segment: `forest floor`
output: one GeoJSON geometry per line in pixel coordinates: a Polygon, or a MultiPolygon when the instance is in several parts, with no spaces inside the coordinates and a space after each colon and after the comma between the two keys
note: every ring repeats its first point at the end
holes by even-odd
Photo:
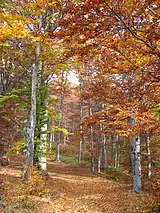
{"type": "Polygon", "coordinates": [[[1,208],[0,212],[9,213],[79,213],[77,212],[86,213],[121,213],[148,212],[147,207],[152,205],[153,201],[157,201],[157,197],[155,197],[148,192],[144,192],[138,195],[132,192],[130,182],[121,182],[96,176],[91,176],[87,167],[66,164],[49,161],[48,166],[48,172],[49,176],[39,178],[39,176],[34,175],[34,180],[28,185],[21,182],[21,171],[16,166],[8,167],[0,167],[0,181],[1,179],[0,188],[1,192],[4,197],[2,201],[5,206],[4,210],[1,208]]]}

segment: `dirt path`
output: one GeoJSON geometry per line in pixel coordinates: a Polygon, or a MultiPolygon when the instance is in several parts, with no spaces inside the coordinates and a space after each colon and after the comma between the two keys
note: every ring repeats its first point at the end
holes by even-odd
{"type": "Polygon", "coordinates": [[[48,169],[51,180],[50,184],[52,184],[53,190],[53,194],[57,193],[56,194],[56,198],[52,200],[52,203],[56,213],[74,213],[78,212],[87,213],[96,213],[107,212],[111,213],[134,212],[140,212],[139,208],[143,205],[143,206],[148,205],[150,198],[148,194],[137,195],[131,192],[130,186],[126,184],[121,184],[114,181],[101,178],[87,176],[89,172],[82,168],[75,166],[68,166],[64,164],[60,163],[59,164],[50,162],[48,165],[48,169]]]}
{"type": "MultiPolygon", "coordinates": [[[[143,207],[147,206],[152,202],[152,198],[147,193],[139,195],[137,195],[131,192],[131,185],[127,184],[123,184],[115,181],[102,178],[90,177],[88,169],[76,166],[67,165],[62,163],[49,162],[48,165],[49,178],[47,182],[47,188],[48,192],[42,197],[34,196],[30,196],[29,199],[31,199],[31,203],[33,203],[32,200],[36,203],[36,208],[44,207],[39,211],[45,213],[103,213],[133,213],[135,212],[140,213],[142,208],[143,207]]],[[[18,180],[20,176],[21,172],[10,168],[4,168],[0,173],[0,175],[7,175],[18,180]]],[[[26,213],[39,213],[38,211],[31,209],[27,211],[21,210],[19,212],[26,213]]],[[[14,212],[18,212],[17,210],[12,211],[6,211],[7,213],[14,212]]],[[[19,203],[21,199],[18,198],[19,203]]],[[[14,181],[11,179],[12,183],[14,181]]]]}

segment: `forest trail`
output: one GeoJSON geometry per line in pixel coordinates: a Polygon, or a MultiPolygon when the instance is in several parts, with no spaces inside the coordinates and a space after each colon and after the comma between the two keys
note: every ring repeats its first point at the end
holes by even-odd
{"type": "Polygon", "coordinates": [[[104,212],[109,213],[136,212],[141,212],[137,209],[139,209],[143,202],[143,206],[147,205],[149,200],[149,195],[145,194],[137,195],[131,192],[131,186],[128,184],[124,184],[98,177],[93,177],[89,175],[89,171],[85,168],[80,167],[72,165],[68,165],[61,163],[49,162],[48,166],[48,170],[53,191],[57,192],[56,194],[56,198],[52,200],[52,204],[55,212],[58,213],[74,213],[78,212],[85,213],[99,213],[104,212]]]}
{"type": "MultiPolygon", "coordinates": [[[[58,163],[50,161],[48,163],[48,167],[49,179],[48,177],[46,188],[49,191],[41,197],[35,195],[28,198],[33,200],[40,212],[45,213],[103,213],[135,213],[133,212],[141,213],[140,209],[147,206],[152,200],[149,194],[143,193],[139,195],[135,194],[131,191],[131,186],[129,183],[125,184],[116,181],[89,175],[89,169],[85,167],[81,167],[77,165],[71,165],[62,163],[58,163]]],[[[13,188],[13,178],[20,179],[21,171],[16,170],[13,168],[2,168],[0,174],[1,175],[5,175],[5,174],[11,178],[12,186],[11,191],[13,188]]],[[[23,210],[24,213],[30,213],[39,212],[36,210],[29,210],[25,211],[23,210]]],[[[11,211],[7,211],[4,213],[17,212],[12,210],[11,211]]],[[[19,196],[18,200],[21,200],[19,196]]],[[[19,211],[22,212],[22,209],[19,211]]]]}

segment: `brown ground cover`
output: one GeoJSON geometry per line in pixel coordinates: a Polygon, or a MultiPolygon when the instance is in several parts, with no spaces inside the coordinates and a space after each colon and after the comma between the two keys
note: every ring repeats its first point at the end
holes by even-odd
{"type": "Polygon", "coordinates": [[[79,212],[84,213],[99,213],[103,212],[114,213],[121,213],[148,212],[148,207],[159,200],[156,194],[146,191],[138,195],[131,191],[131,183],[129,182],[124,183],[95,176],[90,176],[88,168],[75,165],[70,165],[49,161],[48,166],[48,170],[49,176],[43,177],[40,175],[34,175],[32,182],[28,185],[21,182],[21,171],[17,169],[16,163],[12,164],[12,167],[0,167],[0,190],[3,195],[3,202],[5,205],[5,209],[1,208],[1,212],[8,213],[47,213],[75,213],[79,212]]]}

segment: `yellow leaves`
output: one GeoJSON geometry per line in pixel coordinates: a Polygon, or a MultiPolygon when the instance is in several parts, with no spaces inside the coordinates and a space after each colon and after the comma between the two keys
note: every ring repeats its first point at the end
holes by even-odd
{"type": "Polygon", "coordinates": [[[144,55],[138,52],[134,52],[132,55],[132,61],[136,62],[135,63],[135,65],[140,66],[138,65],[143,65],[152,60],[151,56],[146,54],[144,55]]]}
{"type": "Polygon", "coordinates": [[[57,3],[61,2],[59,1],[61,0],[55,0],[51,2],[50,2],[47,0],[35,0],[37,1],[32,2],[34,1],[29,1],[29,2],[25,4],[25,11],[28,12],[34,16],[38,17],[39,16],[46,11],[44,10],[49,7],[52,8],[56,7],[57,3]]]}
{"type": "Polygon", "coordinates": [[[42,196],[43,193],[45,189],[46,185],[46,181],[42,174],[39,173],[41,172],[39,172],[35,170],[34,170],[32,174],[32,178],[26,183],[28,184],[23,184],[21,185],[21,189],[23,192],[24,193],[29,196],[34,195],[38,196],[42,196]]]}
{"type": "Polygon", "coordinates": [[[29,36],[29,32],[26,28],[26,24],[32,23],[34,22],[30,19],[23,16],[21,16],[15,13],[0,13],[1,26],[0,27],[0,40],[5,40],[11,38],[25,38],[29,36]]]}
{"type": "Polygon", "coordinates": [[[48,3],[48,6],[53,8],[57,6],[57,3],[58,5],[61,1],[62,3],[62,0],[55,0],[53,1],[48,3]]]}
{"type": "Polygon", "coordinates": [[[63,70],[64,71],[68,71],[69,67],[65,64],[57,64],[52,68],[47,70],[47,74],[51,73],[55,73],[56,74],[63,70]]]}
{"type": "Polygon", "coordinates": [[[113,69],[110,69],[110,73],[112,74],[116,74],[119,73],[119,69],[115,68],[111,68],[113,69]]]}
{"type": "Polygon", "coordinates": [[[5,115],[4,114],[3,119],[4,119],[8,121],[10,121],[11,120],[9,116],[5,115]]]}
{"type": "Polygon", "coordinates": [[[38,8],[36,9],[44,9],[46,7],[55,7],[57,4],[58,2],[59,4],[60,0],[55,0],[51,2],[50,2],[47,0],[36,0],[36,5],[34,5],[38,8]]]}
{"type": "Polygon", "coordinates": [[[29,33],[25,28],[23,24],[14,24],[11,26],[7,25],[3,25],[5,26],[0,27],[0,40],[5,40],[11,38],[15,38],[20,39],[29,37],[30,34],[29,33]]]}
{"type": "Polygon", "coordinates": [[[35,36],[37,37],[32,37],[32,41],[35,42],[39,42],[43,39],[39,36],[35,36]]]}
{"type": "Polygon", "coordinates": [[[51,132],[54,133],[62,132],[65,136],[69,136],[71,134],[67,129],[56,126],[53,126],[51,132]]]}
{"type": "Polygon", "coordinates": [[[47,2],[48,5],[48,0],[36,0],[37,6],[40,7],[44,6],[47,2]]]}
{"type": "Polygon", "coordinates": [[[0,43],[0,47],[10,47],[11,45],[7,43],[0,43]]]}
{"type": "Polygon", "coordinates": [[[138,5],[138,2],[135,0],[127,0],[123,1],[122,5],[123,3],[123,8],[125,8],[127,12],[131,12],[135,10],[135,5],[138,5]]]}

